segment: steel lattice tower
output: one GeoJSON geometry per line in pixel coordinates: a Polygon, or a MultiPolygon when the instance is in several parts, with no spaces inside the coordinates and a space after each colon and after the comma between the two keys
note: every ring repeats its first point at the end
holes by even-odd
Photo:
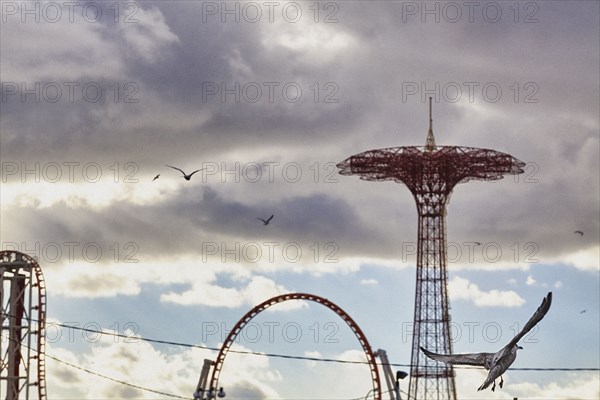
{"type": "Polygon", "coordinates": [[[6,400],[31,399],[46,400],[45,365],[45,341],[46,295],[45,282],[41,269],[36,261],[25,254],[15,251],[0,251],[0,331],[1,335],[0,346],[0,397],[6,400]]]}
{"type": "Polygon", "coordinates": [[[455,185],[473,180],[499,180],[506,174],[518,174],[523,172],[524,163],[507,154],[487,149],[451,146],[437,146],[433,135],[430,98],[429,104],[430,122],[425,146],[414,146],[387,148],[367,151],[350,157],[337,165],[342,175],[359,175],[362,180],[381,181],[389,180],[406,185],[415,198],[418,214],[418,231],[415,302],[409,395],[409,399],[422,400],[457,399],[452,366],[430,360],[419,350],[420,345],[435,353],[452,354],[452,347],[450,337],[450,320],[447,290],[447,250],[445,222],[446,205],[455,185]]]}

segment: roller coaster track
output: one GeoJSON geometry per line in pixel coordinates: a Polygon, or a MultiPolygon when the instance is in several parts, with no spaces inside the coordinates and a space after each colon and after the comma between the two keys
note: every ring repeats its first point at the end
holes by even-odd
{"type": "Polygon", "coordinates": [[[232,329],[225,340],[217,356],[212,374],[210,388],[214,390],[218,389],[218,384],[219,378],[226,356],[238,334],[241,332],[245,325],[257,315],[269,307],[285,301],[296,300],[306,300],[318,303],[330,309],[343,319],[355,334],[365,353],[370,370],[373,387],[374,400],[381,400],[382,396],[380,379],[374,353],[363,332],[353,319],[342,309],[327,299],[314,295],[303,293],[291,293],[274,297],[254,307],[240,319],[232,329]]]}

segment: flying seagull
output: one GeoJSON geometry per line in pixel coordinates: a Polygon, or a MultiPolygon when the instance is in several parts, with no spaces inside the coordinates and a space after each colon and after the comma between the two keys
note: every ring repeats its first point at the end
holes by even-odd
{"type": "Polygon", "coordinates": [[[494,391],[496,386],[495,382],[496,378],[500,377],[500,389],[503,385],[502,375],[509,367],[515,361],[518,349],[523,349],[518,345],[518,341],[525,335],[538,323],[544,318],[550,307],[552,299],[552,292],[549,292],[533,315],[518,334],[503,348],[496,353],[473,353],[465,354],[445,355],[433,353],[421,347],[421,350],[431,359],[453,365],[455,364],[464,365],[482,366],[489,371],[487,378],[478,389],[478,391],[486,389],[489,385],[493,383],[491,390],[494,391]]]}
{"type": "Polygon", "coordinates": [[[159,178],[160,174],[158,174],[153,178],[153,182],[154,181],[159,178]]]}
{"type": "Polygon", "coordinates": [[[581,236],[585,235],[584,234],[584,232],[580,230],[575,230],[574,232],[575,234],[579,234],[581,236]]]}
{"type": "Polygon", "coordinates": [[[580,314],[583,314],[587,312],[587,309],[584,309],[580,311],[580,314]]]}
{"type": "Polygon", "coordinates": [[[256,218],[260,220],[261,220],[266,227],[267,224],[268,226],[270,222],[274,216],[275,215],[271,215],[267,220],[265,220],[259,217],[256,218]]]}
{"type": "Polygon", "coordinates": [[[171,168],[175,169],[179,171],[183,174],[183,178],[189,181],[194,174],[204,169],[205,168],[203,168],[196,170],[189,174],[187,174],[182,170],[181,169],[170,165],[165,165],[171,168]]]}

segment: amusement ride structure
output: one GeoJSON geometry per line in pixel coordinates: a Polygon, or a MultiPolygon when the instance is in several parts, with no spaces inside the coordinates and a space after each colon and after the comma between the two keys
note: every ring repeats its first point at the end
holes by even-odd
{"type": "Polygon", "coordinates": [[[45,347],[46,291],[44,278],[40,266],[31,256],[15,251],[0,251],[0,330],[1,334],[0,347],[0,396],[6,400],[31,399],[36,398],[40,400],[46,399],[45,365],[45,347]]]}
{"type": "Polygon", "coordinates": [[[378,368],[375,359],[376,355],[373,351],[363,332],[353,319],[343,310],[332,302],[325,298],[311,294],[301,293],[288,293],[290,294],[279,295],[265,301],[254,307],[241,318],[232,329],[225,340],[217,356],[216,361],[205,360],[204,365],[194,396],[195,399],[210,399],[216,397],[225,397],[225,393],[222,387],[219,387],[219,378],[226,356],[239,333],[253,318],[266,309],[272,306],[286,301],[297,300],[302,300],[314,302],[322,305],[328,308],[337,314],[350,328],[357,338],[365,354],[371,375],[372,385],[372,392],[375,400],[382,400],[381,386],[378,368]],[[212,366],[212,374],[209,387],[205,385],[212,366]]]}
{"type": "Polygon", "coordinates": [[[409,399],[428,400],[456,399],[453,366],[433,361],[419,351],[420,345],[435,353],[451,354],[450,321],[447,287],[447,251],[445,218],[446,206],[455,184],[478,180],[492,181],[500,179],[506,174],[519,174],[523,172],[524,163],[507,154],[488,149],[452,146],[437,146],[433,135],[430,97],[429,102],[429,129],[425,145],[376,149],[353,155],[337,165],[342,175],[358,175],[361,179],[369,181],[392,181],[405,184],[414,196],[418,213],[418,231],[415,302],[409,394],[409,399]]]}

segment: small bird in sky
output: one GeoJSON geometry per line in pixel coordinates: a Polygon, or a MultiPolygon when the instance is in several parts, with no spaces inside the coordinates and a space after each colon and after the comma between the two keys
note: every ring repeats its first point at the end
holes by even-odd
{"type": "Polygon", "coordinates": [[[205,168],[203,168],[196,170],[189,174],[187,174],[182,170],[181,169],[170,165],[165,165],[171,168],[175,169],[179,171],[183,174],[183,178],[188,181],[191,179],[192,175],[193,175],[198,172],[203,170],[205,168]]]}
{"type": "Polygon", "coordinates": [[[580,314],[583,314],[587,312],[587,309],[584,309],[580,311],[580,314]]]}
{"type": "Polygon", "coordinates": [[[584,232],[580,230],[575,230],[574,233],[579,235],[582,236],[584,235],[584,232]]]}
{"type": "Polygon", "coordinates": [[[260,220],[261,220],[265,226],[270,224],[270,222],[274,216],[275,215],[272,215],[267,219],[266,220],[259,217],[256,218],[260,220]]]}
{"type": "Polygon", "coordinates": [[[445,355],[433,353],[421,347],[421,350],[431,359],[453,365],[456,364],[479,366],[483,367],[489,371],[487,378],[478,389],[478,391],[486,389],[489,385],[493,383],[491,390],[494,391],[496,386],[495,380],[500,376],[500,389],[503,385],[503,380],[502,375],[510,366],[515,361],[518,349],[523,349],[518,345],[518,341],[543,319],[550,307],[552,299],[552,292],[549,292],[533,315],[518,334],[503,348],[496,353],[471,353],[465,354],[445,355]]]}
{"type": "Polygon", "coordinates": [[[152,181],[154,181],[158,179],[160,175],[161,174],[157,174],[153,179],[152,181]]]}
{"type": "Polygon", "coordinates": [[[481,243],[476,241],[476,242],[473,243],[477,246],[481,245],[481,243]]]}

